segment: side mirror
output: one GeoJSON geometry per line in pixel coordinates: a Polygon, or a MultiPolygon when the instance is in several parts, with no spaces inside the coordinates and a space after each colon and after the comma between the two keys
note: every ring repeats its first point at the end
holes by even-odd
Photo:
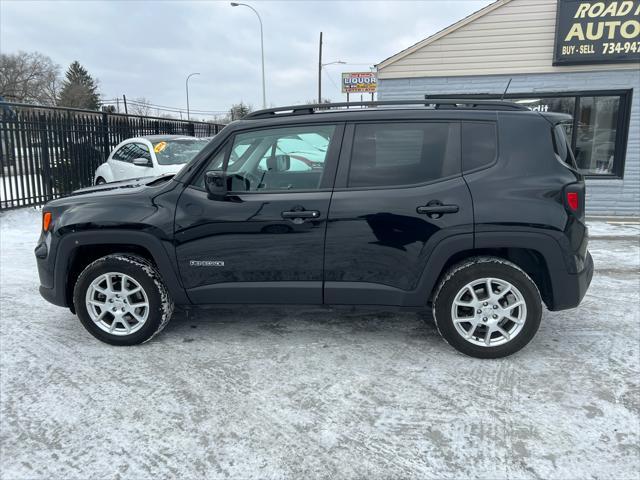
{"type": "Polygon", "coordinates": [[[227,185],[227,177],[223,171],[212,170],[205,173],[205,188],[210,198],[216,200],[223,200],[227,194],[228,190],[227,185]]]}
{"type": "Polygon", "coordinates": [[[137,158],[133,160],[133,165],[147,167],[152,167],[152,163],[151,160],[144,158],[137,158]]]}
{"type": "Polygon", "coordinates": [[[268,158],[267,161],[267,167],[268,171],[279,172],[288,171],[290,168],[290,155],[276,155],[268,158]]]}

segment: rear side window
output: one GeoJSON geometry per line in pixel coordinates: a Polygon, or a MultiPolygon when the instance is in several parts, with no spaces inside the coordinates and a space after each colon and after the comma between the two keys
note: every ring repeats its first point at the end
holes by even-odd
{"type": "Polygon", "coordinates": [[[497,154],[497,143],[496,124],[491,122],[463,122],[462,127],[462,167],[465,172],[485,167],[493,163],[497,154]]]}
{"type": "Polygon", "coordinates": [[[426,122],[424,123],[392,123],[358,124],[355,129],[348,181],[348,186],[353,188],[406,185],[424,183],[459,173],[458,142],[458,124],[446,122],[426,122]]]}

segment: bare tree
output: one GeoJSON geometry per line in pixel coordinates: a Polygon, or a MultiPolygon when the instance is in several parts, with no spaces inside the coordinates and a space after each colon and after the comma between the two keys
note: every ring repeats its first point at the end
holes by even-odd
{"type": "Polygon", "coordinates": [[[28,52],[20,51],[13,54],[0,54],[0,95],[7,100],[25,103],[34,103],[46,105],[55,105],[59,87],[59,81],[60,67],[52,61],[52,59],[38,52],[28,52]]]}
{"type": "Polygon", "coordinates": [[[144,116],[151,116],[153,111],[150,100],[144,97],[134,98],[135,99],[128,100],[128,110],[130,114],[144,116]]]}

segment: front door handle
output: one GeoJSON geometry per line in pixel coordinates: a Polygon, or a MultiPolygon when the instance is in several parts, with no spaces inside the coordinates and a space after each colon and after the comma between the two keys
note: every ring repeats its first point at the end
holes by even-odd
{"type": "Polygon", "coordinates": [[[441,215],[452,213],[457,213],[459,210],[459,206],[451,204],[443,204],[439,201],[431,201],[425,206],[420,206],[416,208],[417,213],[421,214],[425,214],[431,218],[437,219],[443,216],[441,215]]]}
{"type": "Polygon", "coordinates": [[[321,212],[314,210],[293,210],[291,211],[283,211],[281,214],[282,218],[287,219],[312,219],[319,218],[321,212]]]}

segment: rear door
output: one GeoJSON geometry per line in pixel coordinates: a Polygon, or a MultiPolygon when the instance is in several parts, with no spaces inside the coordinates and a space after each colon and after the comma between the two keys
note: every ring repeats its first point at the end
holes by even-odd
{"type": "Polygon", "coordinates": [[[324,303],[331,304],[423,305],[429,300],[419,287],[429,259],[436,245],[450,237],[456,236],[464,248],[473,248],[473,217],[471,197],[461,173],[459,121],[435,121],[367,122],[349,124],[346,129],[329,217],[326,239],[324,303]]]}

